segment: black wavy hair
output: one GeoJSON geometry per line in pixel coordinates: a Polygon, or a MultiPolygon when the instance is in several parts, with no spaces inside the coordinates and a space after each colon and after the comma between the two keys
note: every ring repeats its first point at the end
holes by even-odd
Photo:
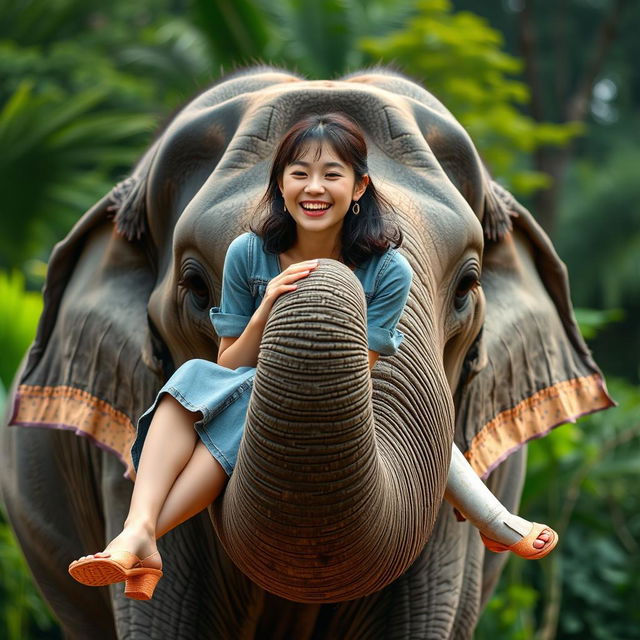
{"type": "MultiPolygon", "coordinates": [[[[285,209],[285,204],[278,183],[284,172],[286,166],[298,160],[312,143],[320,145],[326,142],[343,161],[353,168],[357,184],[368,172],[366,143],[360,127],[350,118],[342,113],[309,114],[292,126],[284,135],[274,155],[267,189],[257,208],[263,215],[256,225],[252,225],[251,229],[262,238],[266,252],[278,254],[288,250],[296,240],[296,223],[285,209]]],[[[373,255],[384,253],[389,247],[399,247],[403,240],[401,229],[390,219],[396,216],[393,207],[376,189],[370,180],[364,193],[359,200],[360,212],[356,217],[350,210],[345,217],[342,229],[341,258],[348,266],[357,266],[373,255]]]]}

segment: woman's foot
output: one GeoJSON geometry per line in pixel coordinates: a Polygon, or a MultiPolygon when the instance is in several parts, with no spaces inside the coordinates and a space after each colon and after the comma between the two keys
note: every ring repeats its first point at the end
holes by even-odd
{"type": "Polygon", "coordinates": [[[558,541],[558,536],[556,532],[546,525],[531,522],[507,512],[503,517],[494,521],[490,527],[483,528],[480,532],[483,542],[487,548],[494,552],[510,551],[526,559],[539,559],[545,556],[554,549],[558,541]]]}
{"type": "Polygon", "coordinates": [[[107,558],[121,551],[125,551],[138,557],[145,567],[160,569],[162,568],[162,562],[158,552],[156,540],[154,535],[149,533],[149,529],[143,526],[126,525],[121,533],[108,544],[104,551],[92,555],[96,558],[107,558]]]}
{"type": "Polygon", "coordinates": [[[104,551],[80,558],[69,565],[69,573],[76,580],[88,586],[103,586],[125,581],[125,595],[130,598],[146,600],[150,599],[162,573],[162,561],[157,550],[155,536],[150,536],[146,527],[127,526],[118,536],[112,540],[104,551]]]}

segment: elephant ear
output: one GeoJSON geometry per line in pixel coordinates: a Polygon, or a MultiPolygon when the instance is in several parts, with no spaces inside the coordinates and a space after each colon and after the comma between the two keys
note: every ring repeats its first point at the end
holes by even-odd
{"type": "Polygon", "coordinates": [[[503,460],[533,438],[541,437],[560,424],[574,421],[580,416],[613,406],[603,378],[579,332],[570,302],[567,272],[547,236],[528,211],[496,183],[490,182],[491,193],[485,200],[486,206],[502,208],[500,212],[488,212],[489,218],[513,221],[511,230],[502,228],[493,241],[487,238],[483,259],[482,285],[486,300],[486,317],[481,335],[469,352],[465,375],[456,392],[457,418],[456,441],[476,472],[484,478],[503,460]]]}
{"type": "Polygon", "coordinates": [[[96,443],[121,457],[129,472],[132,467],[128,452],[135,434],[134,420],[151,401],[161,379],[161,365],[153,358],[147,318],[147,301],[155,280],[149,259],[149,237],[145,237],[146,201],[145,193],[149,170],[155,155],[157,143],[144,157],[131,177],[118,185],[82,217],[63,241],[56,245],[50,258],[44,292],[44,307],[35,339],[15,389],[11,425],[67,429],[94,439],[96,443]]]}

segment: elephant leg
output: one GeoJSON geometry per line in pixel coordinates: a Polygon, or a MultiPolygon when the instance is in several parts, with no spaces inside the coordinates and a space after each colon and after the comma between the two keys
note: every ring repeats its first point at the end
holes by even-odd
{"type": "Polygon", "coordinates": [[[0,429],[2,454],[1,475],[3,497],[9,519],[38,586],[63,627],[66,638],[111,640],[116,637],[107,589],[90,589],[74,581],[67,572],[68,563],[83,550],[94,549],[104,543],[100,500],[92,471],[99,462],[101,451],[84,438],[80,438],[71,433],[49,429],[4,426],[0,429]]]}
{"type": "Polygon", "coordinates": [[[478,533],[473,526],[467,526],[465,530],[467,553],[463,568],[460,597],[450,637],[454,640],[468,640],[472,638],[478,621],[482,611],[483,563],[485,548],[478,533]]]}
{"type": "Polygon", "coordinates": [[[419,638],[429,640],[444,640],[456,637],[471,637],[474,622],[478,616],[482,565],[482,555],[477,545],[481,545],[478,534],[468,522],[461,523],[456,520],[451,505],[443,503],[433,533],[419,558],[402,576],[389,587],[384,631],[374,636],[392,640],[401,640],[407,638],[419,638]],[[469,636],[456,635],[458,619],[470,620],[469,636]]]}
{"type": "MultiPolygon", "coordinates": [[[[472,638],[479,616],[486,601],[488,591],[495,585],[508,554],[494,554],[486,553],[478,532],[469,522],[458,522],[450,505],[446,501],[441,509],[432,535],[422,554],[406,573],[391,585],[386,627],[379,637],[399,640],[410,637],[438,640],[450,639],[465,640],[472,638]]],[[[517,472],[518,464],[506,461],[504,470],[500,471],[501,481],[492,483],[490,487],[509,510],[516,507],[522,486],[517,472]]]]}

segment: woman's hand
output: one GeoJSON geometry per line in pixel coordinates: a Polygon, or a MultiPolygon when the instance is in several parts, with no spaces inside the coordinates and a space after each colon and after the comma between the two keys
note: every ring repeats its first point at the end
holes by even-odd
{"type": "Polygon", "coordinates": [[[305,277],[318,266],[318,260],[311,260],[290,265],[268,283],[263,299],[251,318],[243,333],[237,338],[222,338],[219,346],[217,363],[232,370],[242,366],[256,366],[262,335],[271,310],[278,297],[297,288],[297,281],[305,277]]]}
{"type": "Polygon", "coordinates": [[[315,259],[292,264],[271,280],[268,284],[262,301],[257,311],[263,308],[263,312],[269,313],[277,298],[281,295],[297,288],[297,281],[307,276],[314,269],[318,266],[318,260],[315,259]]]}

